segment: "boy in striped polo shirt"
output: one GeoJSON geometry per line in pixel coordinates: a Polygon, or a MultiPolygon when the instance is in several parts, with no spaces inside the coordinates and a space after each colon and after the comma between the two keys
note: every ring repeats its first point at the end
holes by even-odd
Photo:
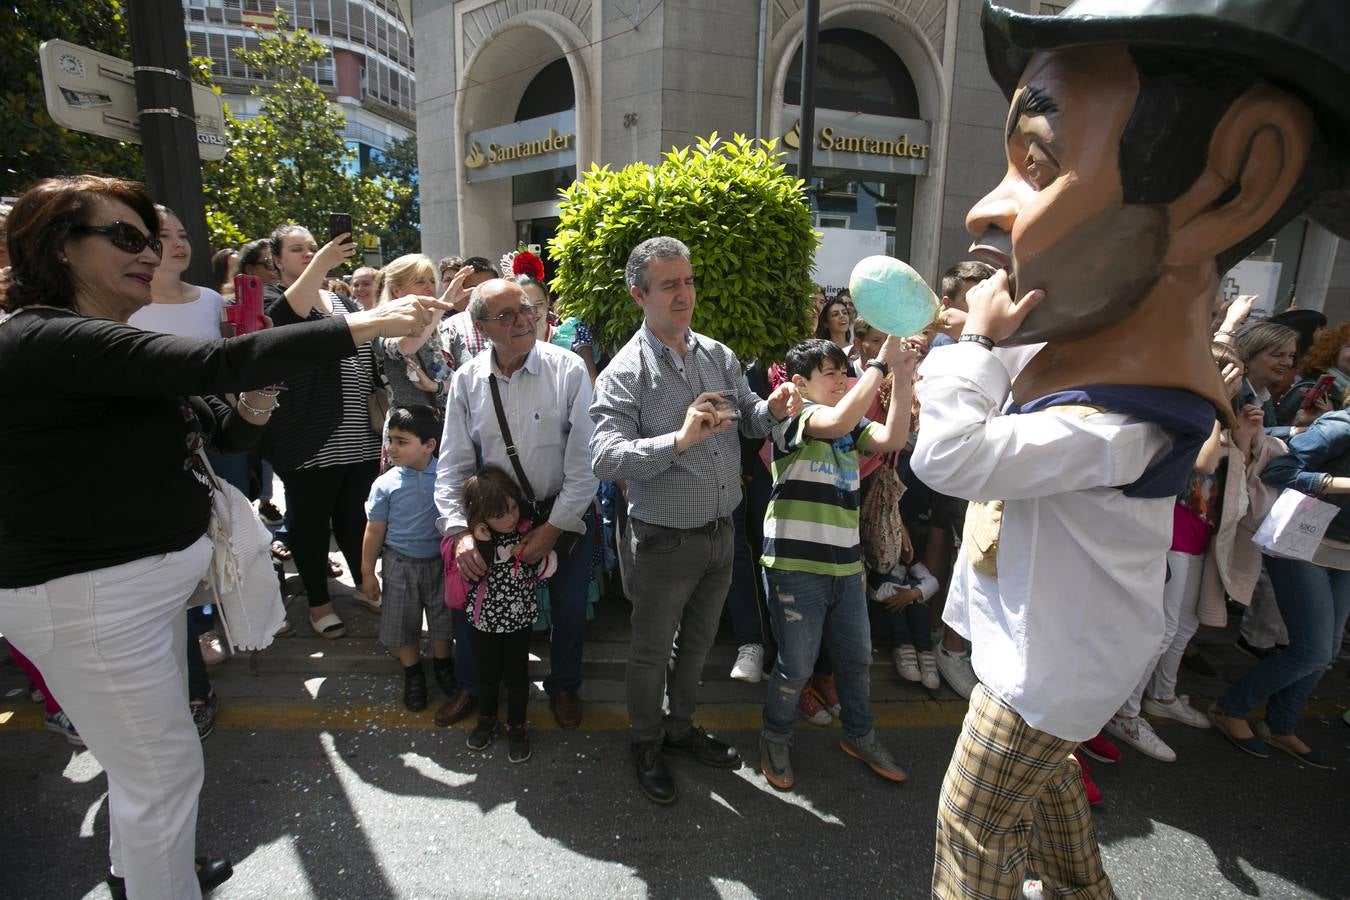
{"type": "Polygon", "coordinates": [[[779,649],[766,700],[760,744],[761,770],[772,787],[790,791],[795,780],[790,758],[791,733],[798,714],[798,696],[811,674],[823,638],[827,642],[840,698],[844,733],[839,747],[890,781],[903,782],[907,776],[876,736],[870,706],[868,672],[871,650],[859,537],[859,453],[880,454],[901,449],[909,434],[913,374],[920,354],[897,338],[887,337],[876,358],[866,362],[862,376],[850,387],[848,361],[842,349],[828,340],[814,339],[798,344],[787,353],[785,370],[806,402],[801,413],[778,424],[772,432],[774,485],[765,522],[764,564],[772,589],[769,605],[771,624],[779,649]],[[884,425],[865,420],[864,413],[892,369],[893,390],[884,425]]]}

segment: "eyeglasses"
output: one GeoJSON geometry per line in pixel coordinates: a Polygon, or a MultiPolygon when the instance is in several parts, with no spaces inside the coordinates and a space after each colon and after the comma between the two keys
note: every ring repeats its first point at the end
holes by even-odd
{"type": "Polygon", "coordinates": [[[104,236],[118,249],[131,254],[139,254],[148,246],[157,257],[162,257],[162,243],[157,237],[146,235],[134,226],[123,221],[116,221],[109,225],[103,226],[77,225],[71,228],[72,233],[83,234],[98,234],[104,236]]]}
{"type": "Polygon", "coordinates": [[[485,322],[499,322],[509,328],[516,326],[522,316],[532,321],[539,315],[539,307],[533,304],[522,304],[517,310],[509,310],[494,316],[482,316],[478,321],[485,322]]]}

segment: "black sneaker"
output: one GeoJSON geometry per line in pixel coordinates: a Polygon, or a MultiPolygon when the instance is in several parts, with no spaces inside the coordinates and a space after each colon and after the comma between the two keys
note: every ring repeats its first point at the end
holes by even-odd
{"type": "Polygon", "coordinates": [[[466,741],[466,745],[470,750],[481,751],[486,750],[493,738],[497,724],[496,718],[488,718],[480,717],[475,727],[470,733],[466,741]]]}
{"type": "Polygon", "coordinates": [[[284,522],[284,517],[280,510],[270,501],[262,501],[258,507],[258,515],[260,520],[267,526],[271,528],[279,528],[284,522]]]}
{"type": "Polygon", "coordinates": [[[507,727],[508,751],[508,758],[511,763],[523,763],[531,758],[531,749],[527,731],[524,725],[507,727]]]}
{"type": "Polygon", "coordinates": [[[190,708],[193,720],[199,735],[199,739],[204,740],[212,733],[219,705],[217,696],[212,691],[205,700],[190,700],[190,708]]]}
{"type": "Polygon", "coordinates": [[[1200,651],[1190,655],[1183,655],[1181,662],[1182,667],[1200,676],[1214,678],[1218,676],[1218,672],[1210,661],[1200,651]]]}
{"type": "Polygon", "coordinates": [[[433,658],[433,675],[440,689],[446,697],[454,696],[457,688],[452,659],[441,660],[433,658]]]}
{"type": "Polygon", "coordinates": [[[1255,660],[1260,661],[1277,651],[1275,648],[1267,648],[1257,647],[1251,644],[1243,637],[1239,636],[1234,645],[1237,649],[1255,660]]]}

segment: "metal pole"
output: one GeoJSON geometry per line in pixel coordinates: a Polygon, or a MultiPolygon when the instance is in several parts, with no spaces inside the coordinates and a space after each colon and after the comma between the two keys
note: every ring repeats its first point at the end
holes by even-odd
{"type": "Polygon", "coordinates": [[[819,23],[819,0],[806,0],[804,11],[804,33],[801,87],[800,122],[800,141],[798,174],[806,183],[809,196],[813,165],[815,105],[815,77],[819,23]]]}
{"type": "Polygon", "coordinates": [[[208,239],[204,211],[201,175],[191,84],[188,74],[187,42],[181,0],[130,0],[127,4],[131,55],[134,71],[138,117],[147,183],[153,199],[173,210],[182,219],[192,250],[191,264],[182,276],[185,282],[213,287],[208,239]]]}

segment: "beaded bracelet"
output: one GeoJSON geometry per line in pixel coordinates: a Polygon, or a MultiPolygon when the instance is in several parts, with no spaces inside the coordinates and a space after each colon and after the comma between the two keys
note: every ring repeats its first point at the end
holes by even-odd
{"type": "Polygon", "coordinates": [[[276,392],[258,391],[258,393],[271,399],[272,403],[268,408],[260,409],[251,406],[245,398],[245,393],[241,392],[238,396],[238,406],[243,410],[248,413],[258,417],[269,416],[280,404],[278,396],[276,392]]]}

